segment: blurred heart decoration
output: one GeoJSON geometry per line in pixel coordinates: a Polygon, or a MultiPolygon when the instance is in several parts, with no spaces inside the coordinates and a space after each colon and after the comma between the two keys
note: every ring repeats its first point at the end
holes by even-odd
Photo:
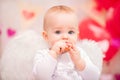
{"type": "Polygon", "coordinates": [[[25,19],[27,20],[32,19],[35,15],[35,13],[31,11],[23,10],[22,13],[25,19]]]}
{"type": "Polygon", "coordinates": [[[9,29],[8,27],[7,32],[8,37],[11,37],[15,35],[16,33],[16,31],[14,29],[10,28],[9,29]]]}

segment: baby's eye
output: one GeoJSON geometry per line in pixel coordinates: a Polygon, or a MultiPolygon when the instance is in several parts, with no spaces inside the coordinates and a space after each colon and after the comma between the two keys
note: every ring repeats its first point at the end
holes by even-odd
{"type": "Polygon", "coordinates": [[[72,31],[69,31],[68,34],[74,34],[76,32],[72,31]]]}
{"type": "Polygon", "coordinates": [[[55,31],[56,34],[60,34],[62,32],[59,31],[55,31]]]}

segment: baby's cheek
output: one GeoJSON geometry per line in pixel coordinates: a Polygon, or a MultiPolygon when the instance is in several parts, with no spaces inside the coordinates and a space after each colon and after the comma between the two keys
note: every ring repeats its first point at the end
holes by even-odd
{"type": "Polygon", "coordinates": [[[51,41],[51,46],[52,46],[58,41],[51,41]]]}
{"type": "Polygon", "coordinates": [[[49,46],[51,47],[55,44],[54,43],[53,41],[48,41],[49,46]]]}
{"type": "Polygon", "coordinates": [[[76,44],[77,40],[75,39],[74,38],[71,42],[72,44],[76,44]]]}

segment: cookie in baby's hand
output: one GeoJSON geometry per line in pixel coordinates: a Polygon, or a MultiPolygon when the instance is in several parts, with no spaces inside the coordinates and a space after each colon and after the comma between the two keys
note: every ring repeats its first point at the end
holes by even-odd
{"type": "Polygon", "coordinates": [[[65,48],[65,51],[69,51],[69,48],[65,48]]]}
{"type": "Polygon", "coordinates": [[[65,51],[69,51],[70,50],[70,46],[69,46],[65,48],[65,51]]]}

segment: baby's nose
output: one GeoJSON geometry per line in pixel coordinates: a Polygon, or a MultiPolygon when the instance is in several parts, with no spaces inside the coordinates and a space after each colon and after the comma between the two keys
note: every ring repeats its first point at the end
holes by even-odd
{"type": "Polygon", "coordinates": [[[64,34],[62,37],[63,40],[68,40],[68,38],[69,38],[67,34],[64,34]]]}

